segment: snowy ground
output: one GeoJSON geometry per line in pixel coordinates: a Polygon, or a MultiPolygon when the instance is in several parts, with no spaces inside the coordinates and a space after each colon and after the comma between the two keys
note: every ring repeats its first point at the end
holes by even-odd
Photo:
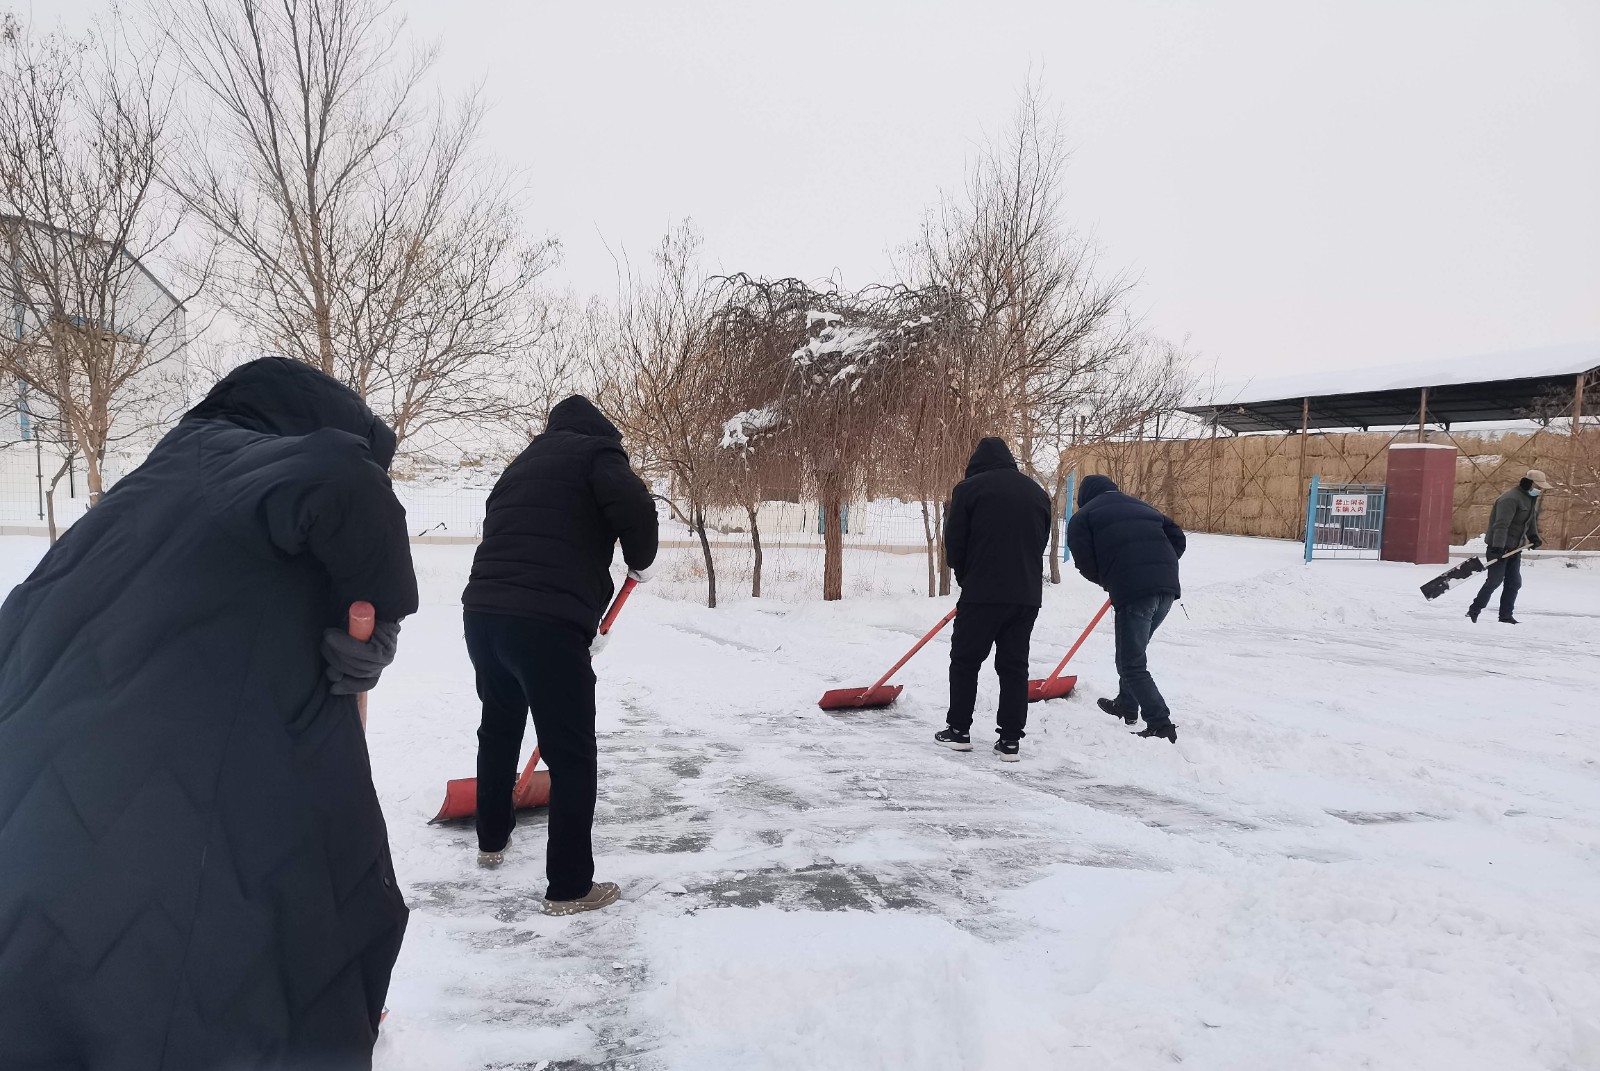
{"type": "MultiPolygon", "coordinates": [[[[479,871],[470,829],[427,827],[448,778],[472,773],[476,711],[456,605],[472,547],[416,547],[427,604],[402,635],[402,659],[372,698],[371,745],[398,869],[414,909],[377,1058],[380,1071],[479,1069],[1170,1069],[1600,1069],[1600,569],[1541,560],[1526,569],[1521,627],[1465,621],[1466,590],[1427,604],[1416,587],[1440,569],[1357,562],[1300,563],[1296,544],[1198,535],[1185,562],[1187,597],[1153,647],[1153,666],[1182,727],[1179,746],[1136,739],[1092,704],[1114,688],[1109,627],[1079,653],[1080,690],[1069,700],[1034,707],[1021,764],[942,750],[929,737],[942,724],[946,642],[935,642],[901,675],[908,691],[889,711],[824,714],[814,704],[826,687],[867,684],[949,606],[910,593],[926,574],[917,556],[856,554],[850,590],[874,593],[838,604],[729,598],[716,612],[661,594],[692,595],[693,551],[680,551],[669,581],[631,603],[600,666],[602,783],[597,833],[600,875],[625,887],[619,908],[564,920],[542,916],[542,819],[526,818],[503,869],[479,871]]],[[[1074,576],[1050,593],[1035,638],[1035,674],[1053,664],[1102,598],[1074,576]]],[[[13,571],[39,552],[37,541],[8,540],[13,571]]],[[[996,690],[987,672],[979,702],[991,710],[996,690]]]]}

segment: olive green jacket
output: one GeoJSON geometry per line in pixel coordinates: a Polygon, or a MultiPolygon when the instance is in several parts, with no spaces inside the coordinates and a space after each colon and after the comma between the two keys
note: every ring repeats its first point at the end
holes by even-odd
{"type": "Polygon", "coordinates": [[[1532,496],[1519,485],[1502,494],[1493,505],[1485,537],[1487,546],[1509,550],[1540,539],[1538,525],[1541,501],[1539,497],[1532,496]]]}

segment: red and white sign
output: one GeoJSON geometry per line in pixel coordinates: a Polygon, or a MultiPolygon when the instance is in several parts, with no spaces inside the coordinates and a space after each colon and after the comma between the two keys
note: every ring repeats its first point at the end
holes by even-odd
{"type": "Polygon", "coordinates": [[[1364,495],[1332,495],[1331,513],[1336,516],[1365,516],[1367,512],[1368,496],[1364,495]]]}

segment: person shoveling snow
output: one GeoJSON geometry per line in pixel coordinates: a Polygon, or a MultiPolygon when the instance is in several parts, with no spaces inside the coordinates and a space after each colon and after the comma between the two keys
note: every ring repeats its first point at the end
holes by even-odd
{"type": "Polygon", "coordinates": [[[0,609],[0,1062],[7,1068],[367,1068],[409,912],[396,879],[356,702],[395,656],[400,621],[419,604],[404,514],[385,472],[395,452],[396,436],[350,388],[300,362],[266,357],[233,371],[55,545],[0,609]],[[346,635],[346,612],[363,599],[375,609],[374,634],[364,642],[346,635]]]}
{"type": "Polygon", "coordinates": [[[1005,441],[992,437],[981,440],[971,456],[964,479],[953,490],[945,534],[949,560],[961,590],[951,647],[949,708],[946,728],[935,735],[936,741],[955,750],[971,751],[970,733],[976,702],[978,671],[992,648],[1000,685],[995,752],[1002,761],[1018,761],[1027,718],[1030,637],[1042,603],[1042,558],[1049,540],[1050,498],[1037,483],[1020,472],[1005,441]]]}
{"type": "Polygon", "coordinates": [[[466,640],[483,706],[478,753],[476,826],[482,866],[499,865],[516,822],[513,798],[520,747],[530,709],[550,780],[545,913],[563,915],[607,907],[621,895],[616,883],[594,883],[592,832],[597,790],[596,679],[590,662],[606,638],[596,634],[613,589],[609,568],[618,541],[632,581],[642,582],[659,549],[657,515],[649,490],[631,468],[617,428],[587,399],[573,395],[552,408],[546,428],[504,472],[488,500],[483,536],[464,595],[466,640]]]}
{"type": "Polygon", "coordinates": [[[1178,564],[1186,546],[1185,532],[1175,522],[1141,500],[1120,491],[1108,476],[1088,475],[1078,493],[1078,509],[1069,523],[1067,538],[1073,563],[1085,578],[1107,590],[1115,609],[1115,657],[1120,689],[1115,699],[1102,698],[1097,705],[1132,726],[1143,715],[1147,727],[1136,735],[1176,742],[1176,726],[1172,723],[1169,709],[1148,668],[1147,647],[1181,593],[1178,564]]]}

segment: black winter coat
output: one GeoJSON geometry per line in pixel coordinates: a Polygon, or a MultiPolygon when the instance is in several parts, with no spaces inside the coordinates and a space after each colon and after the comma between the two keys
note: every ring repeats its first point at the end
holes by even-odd
{"type": "Polygon", "coordinates": [[[1035,481],[1022,474],[1004,441],[994,437],[982,439],[970,458],[964,478],[953,490],[944,532],[948,558],[961,589],[960,602],[1038,606],[1042,605],[1043,558],[1049,539],[1051,512],[1049,497],[1035,481]]]}
{"type": "Polygon", "coordinates": [[[640,571],[652,565],[658,550],[658,524],[654,501],[642,480],[632,471],[617,428],[587,399],[573,395],[553,407],[545,429],[502,474],[488,500],[483,540],[477,551],[463,602],[467,610],[552,619],[571,624],[593,637],[614,590],[609,568],[619,539],[627,567],[640,571]]]}
{"type": "Polygon", "coordinates": [[[1179,561],[1186,548],[1186,535],[1175,522],[1141,500],[1120,491],[1108,476],[1093,475],[1086,477],[1078,492],[1078,508],[1068,524],[1067,540],[1072,562],[1085,578],[1107,590],[1115,608],[1152,595],[1168,594],[1180,598],[1179,561]]]}
{"type": "Polygon", "coordinates": [[[350,390],[304,365],[270,357],[244,366],[229,376],[56,544],[0,609],[0,1067],[127,1071],[366,1068],[408,913],[396,884],[354,697],[331,695],[319,646],[324,628],[344,625],[349,601],[368,599],[386,621],[410,614],[418,602],[404,519],[386,475],[395,437],[350,390]]]}

